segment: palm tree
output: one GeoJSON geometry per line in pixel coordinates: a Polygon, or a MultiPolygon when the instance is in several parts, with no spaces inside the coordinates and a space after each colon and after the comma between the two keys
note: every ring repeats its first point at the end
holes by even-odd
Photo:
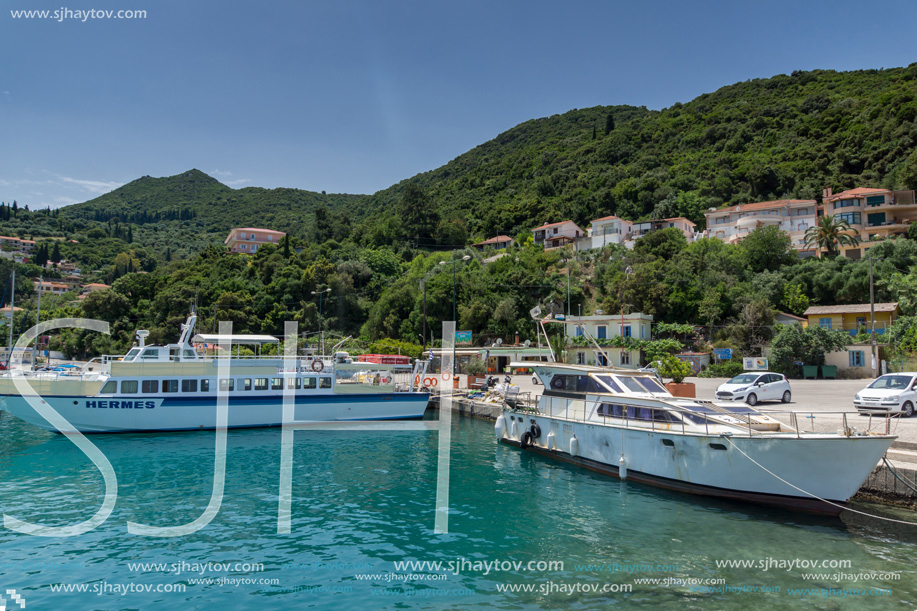
{"type": "Polygon", "coordinates": [[[860,242],[859,238],[855,231],[851,234],[849,233],[852,229],[851,225],[845,220],[836,216],[821,216],[814,226],[807,229],[805,235],[805,246],[814,246],[820,257],[820,250],[825,250],[825,255],[829,257],[836,257],[840,252],[840,246],[857,246],[860,242]]]}

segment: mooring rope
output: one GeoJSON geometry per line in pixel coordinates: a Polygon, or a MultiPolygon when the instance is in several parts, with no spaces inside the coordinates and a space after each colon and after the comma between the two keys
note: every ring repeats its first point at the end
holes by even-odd
{"type": "Polygon", "coordinates": [[[888,518],[864,512],[841,505],[820,497],[801,488],[793,484],[782,478],[762,465],[743,451],[735,444],[732,441],[728,435],[720,436],[727,441],[734,448],[753,463],[772,476],[787,485],[813,498],[844,510],[880,520],[903,524],[907,524],[913,526],[917,526],[917,522],[906,521],[888,518]]]}
{"type": "Polygon", "coordinates": [[[883,461],[888,469],[891,471],[894,476],[906,486],[917,493],[917,488],[908,483],[907,481],[900,477],[897,471],[889,461],[883,455],[883,461]]]}

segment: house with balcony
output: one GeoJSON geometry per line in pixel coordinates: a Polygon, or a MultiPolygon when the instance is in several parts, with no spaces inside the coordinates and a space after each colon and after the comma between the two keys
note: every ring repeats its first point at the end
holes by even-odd
{"type": "Polygon", "coordinates": [[[678,229],[684,234],[686,239],[689,243],[695,241],[697,237],[696,224],[684,217],[675,217],[673,218],[661,219],[632,223],[631,230],[625,237],[624,245],[629,248],[633,248],[635,240],[640,238],[652,232],[673,227],[678,229]]]}
{"type": "Polygon", "coordinates": [[[603,341],[619,336],[651,340],[652,315],[637,313],[620,315],[597,314],[586,316],[571,316],[564,321],[554,320],[549,322],[565,324],[565,335],[575,344],[567,350],[567,362],[582,364],[636,368],[640,368],[642,356],[639,351],[607,346],[602,346],[601,352],[586,338],[586,334],[591,335],[601,345],[603,341]]]}
{"type": "Polygon", "coordinates": [[[262,246],[268,244],[278,244],[286,234],[285,232],[259,228],[252,228],[233,228],[224,242],[227,246],[230,252],[248,254],[254,254],[262,246]]]}
{"type": "Polygon", "coordinates": [[[917,204],[913,190],[894,190],[874,188],[854,188],[834,195],[830,189],[826,189],[824,199],[824,214],[846,220],[850,224],[852,232],[861,240],[858,246],[841,246],[841,254],[852,259],[859,259],[876,241],[907,233],[910,223],[917,220],[917,204]]]}
{"type": "Polygon", "coordinates": [[[612,215],[592,220],[587,237],[581,238],[576,242],[576,246],[577,250],[585,250],[602,248],[610,244],[619,244],[624,243],[625,237],[632,232],[633,223],[612,215]]]}
{"type": "Polygon", "coordinates": [[[69,291],[74,290],[74,287],[67,283],[58,282],[42,281],[41,282],[37,281],[33,281],[37,293],[44,294],[61,295],[69,291]]]}
{"type": "Polygon", "coordinates": [[[804,254],[815,255],[814,251],[805,247],[805,232],[816,223],[818,215],[818,207],[815,200],[805,200],[786,199],[737,205],[719,209],[712,209],[705,213],[707,229],[704,233],[705,237],[715,238],[728,243],[739,242],[756,229],[771,226],[775,226],[787,233],[790,237],[793,248],[804,254]]]}
{"type": "Polygon", "coordinates": [[[575,246],[578,239],[588,236],[575,222],[568,220],[563,222],[553,223],[549,223],[533,229],[534,241],[535,245],[542,245],[546,250],[570,245],[575,246]]]}
{"type": "MultiPolygon", "coordinates": [[[[804,315],[808,320],[808,326],[819,326],[824,328],[841,330],[855,337],[860,330],[871,331],[871,311],[870,304],[862,304],[839,305],[829,306],[812,306],[805,311],[804,315]]],[[[884,334],[900,315],[900,309],[897,302],[874,304],[876,335],[884,334]]]]}

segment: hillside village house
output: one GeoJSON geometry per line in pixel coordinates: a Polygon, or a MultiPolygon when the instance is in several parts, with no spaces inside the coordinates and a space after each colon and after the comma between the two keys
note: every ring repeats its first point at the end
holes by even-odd
{"type": "Polygon", "coordinates": [[[73,286],[67,283],[44,281],[41,282],[37,281],[33,281],[36,292],[43,294],[61,295],[69,291],[74,290],[73,286]]]}
{"type": "Polygon", "coordinates": [[[632,231],[633,223],[612,215],[593,220],[592,219],[588,237],[577,240],[576,246],[577,250],[584,250],[602,248],[609,244],[621,244],[632,231]]]}
{"type": "Polygon", "coordinates": [[[224,242],[227,246],[230,252],[238,253],[251,254],[256,252],[260,246],[267,244],[278,244],[287,233],[284,232],[258,228],[233,228],[224,242]]]}
{"type": "Polygon", "coordinates": [[[512,245],[514,241],[511,237],[503,235],[499,235],[494,237],[472,245],[472,247],[478,250],[495,249],[493,250],[505,249],[512,245]]]}
{"type": "Polygon", "coordinates": [[[534,241],[535,245],[542,245],[546,250],[561,247],[568,245],[575,245],[577,239],[585,237],[588,234],[572,221],[568,220],[563,222],[553,223],[549,223],[533,229],[534,241]]]}
{"type": "MultiPolygon", "coordinates": [[[[803,315],[807,317],[809,326],[818,326],[831,329],[842,330],[852,335],[856,335],[860,329],[870,332],[871,327],[870,304],[853,304],[851,305],[813,306],[807,309],[803,315]]],[[[900,314],[900,310],[897,302],[874,304],[876,335],[884,334],[891,326],[900,314]]]]}
{"type": "Polygon", "coordinates": [[[818,207],[815,200],[796,200],[786,199],[737,205],[721,209],[713,209],[705,213],[707,228],[703,236],[717,239],[729,243],[736,243],[758,228],[775,226],[789,234],[793,248],[800,251],[802,256],[815,254],[813,250],[805,250],[805,231],[816,224],[818,207]]]}
{"type": "Polygon", "coordinates": [[[833,195],[830,189],[826,189],[824,196],[824,215],[829,216],[836,216],[846,220],[857,234],[861,243],[855,247],[841,246],[841,254],[852,259],[859,259],[877,239],[886,238],[906,233],[911,222],[917,220],[917,204],[913,190],[894,191],[886,189],[866,188],[855,188],[833,195]]]}
{"type": "Polygon", "coordinates": [[[625,236],[625,246],[632,249],[635,240],[655,231],[673,227],[678,229],[682,232],[689,243],[697,240],[696,224],[684,217],[675,217],[664,219],[633,223],[631,232],[629,236],[625,236]]]}
{"type": "Polygon", "coordinates": [[[32,240],[27,240],[10,236],[0,236],[0,245],[25,252],[32,252],[36,246],[36,242],[32,240]]]}

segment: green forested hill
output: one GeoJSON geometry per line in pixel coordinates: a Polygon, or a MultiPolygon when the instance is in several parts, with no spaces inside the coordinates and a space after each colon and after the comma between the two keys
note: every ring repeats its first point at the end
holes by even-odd
{"type": "MultiPolygon", "coordinates": [[[[138,226],[135,237],[141,244],[158,247],[170,242],[173,254],[185,248],[189,253],[199,251],[212,241],[221,241],[232,227],[252,226],[278,229],[303,237],[311,224],[316,210],[320,208],[330,212],[350,209],[367,196],[358,195],[325,194],[289,188],[268,189],[252,187],[233,189],[200,171],[194,169],[178,175],[160,178],[142,177],[98,198],[62,209],[61,216],[65,218],[91,220],[107,223],[111,221],[138,226]]],[[[330,216],[339,224],[347,217],[330,216]]],[[[338,230],[350,234],[345,222],[338,230]]]]}
{"type": "MultiPolygon", "coordinates": [[[[631,219],[685,215],[700,223],[708,207],[789,197],[816,198],[827,185],[837,190],[859,186],[917,188],[917,63],[906,68],[845,72],[823,71],[801,72],[738,83],[660,111],[618,106],[581,109],[520,124],[435,170],[421,174],[374,195],[370,204],[396,203],[407,183],[420,184],[443,218],[463,219],[471,238],[518,232],[541,223],[571,218],[581,223],[612,213],[631,219]]],[[[391,220],[392,235],[397,233],[398,222],[391,220]]]]}
{"type": "Polygon", "coordinates": [[[816,199],[828,185],[837,190],[859,186],[915,188],[917,181],[917,63],[905,68],[849,72],[811,71],[738,83],[660,111],[627,106],[585,108],[522,123],[434,170],[403,181],[371,196],[321,194],[293,189],[231,189],[197,170],[166,178],[143,177],[99,198],[66,208],[62,215],[105,221],[117,216],[121,222],[141,224],[179,219],[187,230],[216,236],[237,225],[267,226],[309,239],[316,209],[346,210],[348,214],[319,220],[319,236],[377,245],[407,242],[422,246],[448,246],[501,233],[517,234],[538,224],[570,218],[584,225],[593,218],[614,214],[630,219],[684,215],[701,224],[704,211],[710,207],[787,197],[816,199]],[[422,202],[433,213],[414,218],[401,205],[407,184],[418,186],[422,192],[412,202],[422,202]],[[363,225],[348,227],[349,219],[363,225]]]}

